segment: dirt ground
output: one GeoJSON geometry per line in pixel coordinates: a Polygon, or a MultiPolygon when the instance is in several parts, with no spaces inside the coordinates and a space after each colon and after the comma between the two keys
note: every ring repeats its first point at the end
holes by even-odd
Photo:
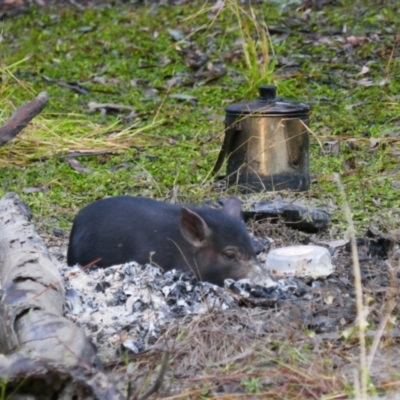
{"type": "MultiPolygon", "coordinates": [[[[335,270],[327,279],[311,280],[296,278],[287,280],[283,290],[266,291],[261,295],[259,282],[251,282],[246,293],[232,286],[212,292],[208,286],[180,274],[164,277],[153,270],[140,270],[135,287],[125,285],[130,274],[124,266],[103,270],[94,270],[67,282],[67,317],[82,327],[95,344],[110,373],[119,373],[121,390],[125,387],[133,370],[137,389],[145,386],[154,374],[154,365],[159,358],[159,351],[167,350],[173,354],[168,378],[159,395],[172,396],[194,387],[197,376],[203,385],[204,370],[213,371],[210,389],[212,393],[242,393],[241,378],[235,378],[235,374],[215,375],[215,368],[228,363],[262,354],[264,361],[252,360],[255,370],[260,361],[265,369],[265,357],[274,341],[308,343],[314,355],[321,352],[321,359],[326,358],[325,349],[328,344],[331,367],[349,381],[354,380],[354,365],[358,359],[357,335],[354,328],[357,313],[355,299],[353,260],[349,245],[330,240],[328,232],[309,234],[286,227],[282,222],[250,221],[247,225],[257,238],[263,238],[273,248],[302,243],[323,244],[330,249],[335,270]],[[127,312],[127,307],[138,303],[133,298],[136,291],[145,303],[132,312],[127,312]],[[74,300],[70,290],[78,292],[79,306],[74,312],[74,300]],[[170,287],[172,280],[176,286],[167,293],[163,288],[170,287]],[[147,294],[143,295],[139,288],[143,283],[147,294]],[[133,362],[126,368],[126,357],[133,362]],[[99,309],[103,310],[99,317],[94,316],[99,309]],[[147,307],[145,297],[150,299],[147,307]],[[210,308],[210,297],[214,302],[210,308]],[[200,297],[194,294],[202,292],[200,297]]],[[[370,328],[366,340],[373,341],[383,320],[393,328],[381,338],[384,343],[375,355],[371,370],[374,381],[381,385],[388,380],[396,366],[399,350],[393,344],[397,342],[400,334],[395,319],[386,316],[397,314],[397,308],[393,311],[399,280],[396,246],[392,250],[393,258],[388,262],[388,242],[371,229],[377,236],[373,238],[359,238],[357,242],[362,281],[370,328]]],[[[58,260],[62,274],[68,278],[70,268],[65,266],[65,259],[68,234],[57,230],[56,235],[43,234],[52,255],[58,260]]],[[[260,259],[265,259],[265,251],[259,254],[260,259]]],[[[325,379],[334,388],[331,377],[325,379]]],[[[325,381],[320,390],[327,390],[325,381]]]]}

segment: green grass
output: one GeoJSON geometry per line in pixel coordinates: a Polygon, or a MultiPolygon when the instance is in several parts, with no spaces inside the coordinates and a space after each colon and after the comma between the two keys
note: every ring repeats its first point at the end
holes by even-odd
{"type": "MultiPolygon", "coordinates": [[[[400,208],[400,201],[392,184],[400,175],[396,173],[400,109],[396,96],[399,90],[399,60],[393,54],[398,5],[374,8],[348,5],[344,12],[328,7],[321,13],[310,13],[309,21],[299,19],[290,7],[279,8],[271,4],[239,12],[234,1],[229,3],[220,13],[209,18],[209,5],[200,8],[198,13],[187,7],[159,7],[153,10],[142,8],[132,10],[123,7],[80,11],[69,9],[38,10],[14,20],[5,20],[2,30],[4,38],[0,48],[4,56],[1,64],[3,79],[0,120],[6,120],[14,109],[43,89],[49,91],[50,101],[42,115],[13,142],[0,149],[2,176],[0,195],[12,189],[20,193],[24,187],[42,186],[47,192],[22,195],[38,217],[48,217],[66,227],[76,209],[95,198],[124,193],[140,194],[163,198],[167,197],[173,188],[179,187],[181,201],[197,201],[214,196],[210,173],[223,137],[222,119],[209,119],[213,115],[223,116],[225,106],[247,96],[255,97],[258,84],[276,82],[280,94],[313,104],[311,128],[320,142],[341,140],[339,153],[326,154],[315,139],[311,148],[311,172],[317,174],[318,181],[307,195],[340,205],[332,175],[340,172],[353,212],[357,228],[362,230],[369,221],[381,221],[387,210],[400,208]],[[225,61],[228,74],[213,83],[204,85],[187,66],[181,51],[188,47],[187,40],[202,52],[208,51],[210,63],[225,61]],[[91,101],[129,105],[142,115],[129,122],[116,115],[101,116],[98,112],[90,113],[86,104],[91,101]],[[80,158],[81,163],[93,170],[93,174],[82,174],[70,169],[63,154],[78,149],[110,150],[118,155],[80,158]],[[44,80],[42,75],[68,82],[78,82],[92,91],[84,96],[44,80]],[[371,38],[355,47],[342,43],[347,36],[364,36],[376,29],[382,38],[371,38]],[[281,27],[291,33],[286,38],[261,36],[269,25],[281,27]],[[197,106],[168,97],[170,93],[196,96],[197,106]],[[167,81],[180,73],[189,86],[166,87],[167,81]],[[285,58],[298,63],[298,69],[286,69],[276,63],[285,58]],[[179,29],[185,38],[179,42],[174,41],[167,29],[179,29]],[[223,56],[234,48],[243,56],[230,60],[223,56]],[[146,88],[157,88],[156,98],[145,96],[146,88]],[[109,133],[125,130],[125,138],[114,137],[109,133]],[[370,71],[364,76],[356,76],[366,64],[370,71]],[[361,78],[367,78],[373,86],[360,85],[361,78]],[[342,33],[344,25],[352,28],[347,35],[342,33]],[[104,82],[92,82],[95,76],[104,78],[104,82]],[[383,20],[386,25],[383,34],[379,30],[383,20]],[[380,139],[380,144],[374,146],[374,139],[380,139]]],[[[333,221],[344,228],[345,222],[339,211],[333,221]]]]}

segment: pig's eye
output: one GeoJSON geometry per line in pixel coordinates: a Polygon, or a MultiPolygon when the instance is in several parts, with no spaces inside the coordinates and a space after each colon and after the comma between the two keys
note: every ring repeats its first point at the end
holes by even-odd
{"type": "Polygon", "coordinates": [[[226,259],[224,260],[230,261],[234,261],[236,259],[236,255],[234,251],[226,251],[224,252],[223,253],[223,257],[226,259]]]}

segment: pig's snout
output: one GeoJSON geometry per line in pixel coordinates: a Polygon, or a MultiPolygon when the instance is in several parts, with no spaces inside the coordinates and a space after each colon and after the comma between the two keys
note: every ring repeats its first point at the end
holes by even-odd
{"type": "Polygon", "coordinates": [[[253,254],[250,246],[234,246],[230,245],[222,251],[218,251],[219,246],[215,247],[210,245],[202,249],[197,254],[189,268],[194,272],[198,279],[223,286],[225,279],[229,279],[238,280],[246,278],[257,270],[259,270],[259,266],[255,254],[253,254]]]}
{"type": "Polygon", "coordinates": [[[259,263],[257,259],[255,257],[249,259],[245,261],[242,261],[239,267],[234,271],[231,272],[233,273],[229,273],[225,276],[225,280],[229,278],[235,280],[239,280],[249,278],[253,276],[258,275],[261,268],[259,263]]]}
{"type": "Polygon", "coordinates": [[[241,273],[238,274],[236,278],[233,279],[237,280],[247,278],[250,276],[252,276],[260,271],[260,265],[257,259],[255,258],[250,259],[250,260],[243,264],[241,273]]]}

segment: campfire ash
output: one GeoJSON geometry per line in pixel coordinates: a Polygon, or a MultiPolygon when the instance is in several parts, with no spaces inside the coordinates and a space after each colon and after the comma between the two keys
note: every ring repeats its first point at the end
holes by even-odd
{"type": "Polygon", "coordinates": [[[150,265],[143,266],[132,262],[121,266],[116,266],[105,269],[100,268],[84,271],[77,267],[73,268],[62,266],[61,273],[66,279],[66,316],[83,328],[97,346],[104,348],[115,349],[118,345],[135,353],[141,352],[156,342],[164,332],[167,324],[193,314],[204,314],[212,310],[223,310],[236,308],[240,306],[250,306],[275,307],[277,302],[285,300],[294,301],[308,292],[310,288],[298,279],[290,279],[274,281],[267,277],[262,278],[258,276],[256,285],[250,278],[239,281],[226,280],[224,288],[205,282],[199,282],[189,273],[174,270],[164,273],[157,267],[150,265]]]}

